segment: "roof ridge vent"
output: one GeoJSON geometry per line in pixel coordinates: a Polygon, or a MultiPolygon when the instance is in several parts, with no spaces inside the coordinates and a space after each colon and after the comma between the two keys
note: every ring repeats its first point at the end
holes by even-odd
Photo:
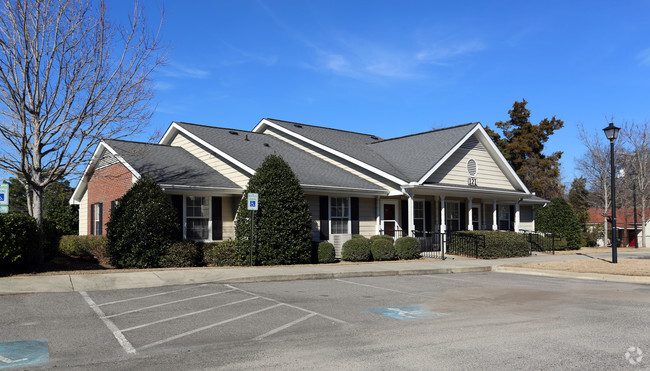
{"type": "Polygon", "coordinates": [[[369,137],[374,140],[379,140],[379,138],[373,135],[369,137]]]}
{"type": "Polygon", "coordinates": [[[293,124],[294,127],[298,128],[302,128],[303,126],[299,124],[293,124]]]}
{"type": "Polygon", "coordinates": [[[270,147],[271,146],[267,143],[262,144],[266,147],[270,147]]]}
{"type": "Polygon", "coordinates": [[[231,130],[227,132],[230,134],[233,135],[238,135],[240,134],[236,131],[231,130]]]}

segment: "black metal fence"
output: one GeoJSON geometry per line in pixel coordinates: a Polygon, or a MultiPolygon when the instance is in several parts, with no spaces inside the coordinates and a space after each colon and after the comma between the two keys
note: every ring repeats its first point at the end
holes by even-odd
{"type": "Polygon", "coordinates": [[[447,253],[455,255],[468,256],[468,257],[479,258],[480,253],[485,247],[485,235],[481,234],[473,234],[456,231],[449,233],[447,241],[447,253]]]}
{"type": "Polygon", "coordinates": [[[529,244],[529,248],[531,255],[533,251],[542,252],[546,252],[551,251],[554,255],[557,245],[561,239],[561,235],[559,234],[538,232],[526,231],[522,231],[518,232],[525,235],[527,240],[529,244]]]}
{"type": "Polygon", "coordinates": [[[413,236],[420,240],[421,248],[421,256],[429,258],[439,258],[444,260],[444,246],[446,239],[446,235],[443,233],[427,231],[413,231],[413,236]]]}

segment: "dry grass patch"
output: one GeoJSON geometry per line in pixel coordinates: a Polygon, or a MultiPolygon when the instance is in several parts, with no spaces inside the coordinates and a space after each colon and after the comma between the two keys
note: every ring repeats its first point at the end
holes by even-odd
{"type": "MultiPolygon", "coordinates": [[[[583,247],[578,250],[555,251],[555,255],[568,255],[583,254],[606,253],[611,253],[612,249],[611,247],[583,247]]],[[[624,247],[617,248],[617,252],[637,252],[644,249],[641,249],[624,247]]],[[[549,253],[551,252],[546,252],[549,253]]]]}
{"type": "Polygon", "coordinates": [[[547,262],[520,264],[509,266],[538,269],[577,272],[578,273],[588,273],[609,274],[631,276],[650,276],[650,259],[645,259],[619,258],[617,264],[613,264],[609,259],[590,258],[592,259],[587,259],[572,261],[547,262]]]}

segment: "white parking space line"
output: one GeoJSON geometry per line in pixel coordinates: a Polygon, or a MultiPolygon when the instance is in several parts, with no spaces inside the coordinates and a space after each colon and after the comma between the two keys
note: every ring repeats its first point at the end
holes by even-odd
{"type": "Polygon", "coordinates": [[[145,324],[135,326],[121,330],[123,333],[129,331],[146,327],[156,324],[165,322],[194,315],[199,314],[213,310],[229,306],[256,299],[259,299],[259,297],[251,297],[245,299],[221,305],[208,308],[201,310],[180,315],[164,319],[159,320],[145,324]]]}
{"type": "Polygon", "coordinates": [[[295,320],[291,322],[277,328],[257,337],[253,339],[256,340],[260,340],[271,335],[275,334],[292,326],[310,318],[317,315],[316,313],[310,313],[301,318],[295,320]]]}
{"type": "Polygon", "coordinates": [[[111,320],[106,318],[103,312],[88,295],[85,291],[80,292],[80,293],[90,307],[99,317],[113,334],[119,343],[128,354],[135,354],[136,351],[131,344],[125,337],[119,329],[111,320]]]}
{"type": "Polygon", "coordinates": [[[248,313],[229,319],[215,323],[192,330],[187,332],[154,342],[143,346],[138,349],[143,350],[154,346],[162,344],[181,338],[209,329],[231,322],[259,313],[282,306],[282,302],[253,312],[248,313]]]}
{"type": "Polygon", "coordinates": [[[352,284],[360,286],[368,287],[376,289],[394,292],[402,294],[415,296],[422,297],[430,299],[435,299],[437,298],[426,295],[418,293],[414,293],[398,290],[382,287],[372,285],[364,284],[346,280],[340,279],[334,279],[337,281],[345,283],[352,284]]]}
{"type": "Polygon", "coordinates": [[[218,295],[234,291],[234,289],[230,289],[232,290],[228,290],[220,292],[201,295],[192,297],[159,304],[149,306],[120,313],[107,316],[103,318],[112,318],[149,309],[160,307],[186,301],[193,300],[206,297],[218,295]]]}
{"type": "Polygon", "coordinates": [[[170,291],[143,296],[120,300],[98,304],[96,305],[99,307],[114,304],[126,302],[130,301],[143,299],[158,296],[165,295],[181,291],[190,290],[200,287],[208,285],[209,284],[201,284],[201,285],[189,287],[184,288],[170,291]]]}
{"type": "Polygon", "coordinates": [[[258,296],[263,299],[281,304],[307,313],[314,314],[326,319],[339,323],[343,324],[347,324],[347,322],[342,320],[338,319],[316,312],[300,307],[292,305],[287,303],[281,302],[275,299],[270,298],[251,292],[238,288],[228,284],[224,285],[230,288],[236,290],[246,293],[253,296],[258,296]]]}

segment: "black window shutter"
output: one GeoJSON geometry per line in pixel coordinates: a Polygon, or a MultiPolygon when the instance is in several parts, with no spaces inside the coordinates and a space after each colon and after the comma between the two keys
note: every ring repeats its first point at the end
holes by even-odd
{"type": "Polygon", "coordinates": [[[101,203],[99,203],[99,223],[97,233],[97,235],[102,235],[103,229],[103,215],[102,209],[103,211],[103,204],[101,203]]]}
{"type": "Polygon", "coordinates": [[[90,206],[90,235],[94,235],[94,228],[95,220],[94,213],[95,205],[93,204],[91,205],[90,206]]]}
{"type": "Polygon", "coordinates": [[[178,240],[182,240],[183,238],[183,196],[181,195],[171,195],[171,201],[172,205],[176,211],[177,215],[177,219],[179,227],[179,235],[177,236],[178,240]]]}
{"type": "Polygon", "coordinates": [[[464,202],[461,202],[460,205],[459,209],[460,217],[460,223],[459,230],[464,231],[462,230],[467,230],[467,217],[466,206],[464,202]]]}
{"type": "Polygon", "coordinates": [[[351,200],[351,216],[352,234],[359,234],[359,198],[357,197],[352,197],[351,200]]]}
{"type": "Polygon", "coordinates": [[[406,200],[402,200],[401,203],[401,212],[402,232],[402,236],[407,236],[409,235],[408,214],[408,201],[406,200]]]}
{"type": "Polygon", "coordinates": [[[212,240],[223,240],[223,229],[222,206],[222,197],[212,197],[212,240]]]}
{"type": "Polygon", "coordinates": [[[320,237],[321,241],[329,240],[329,214],[328,210],[329,206],[328,200],[328,196],[320,196],[319,204],[320,222],[320,237]]]}
{"type": "Polygon", "coordinates": [[[433,231],[432,209],[432,203],[429,201],[425,201],[425,223],[426,223],[424,227],[426,231],[433,231]]]}
{"type": "Polygon", "coordinates": [[[514,231],[514,226],[515,212],[515,208],[514,206],[510,206],[510,231],[514,231]]]}
{"type": "Polygon", "coordinates": [[[114,200],[112,200],[110,206],[110,211],[112,212],[114,209],[116,205],[115,204],[116,201],[114,200]]]}

